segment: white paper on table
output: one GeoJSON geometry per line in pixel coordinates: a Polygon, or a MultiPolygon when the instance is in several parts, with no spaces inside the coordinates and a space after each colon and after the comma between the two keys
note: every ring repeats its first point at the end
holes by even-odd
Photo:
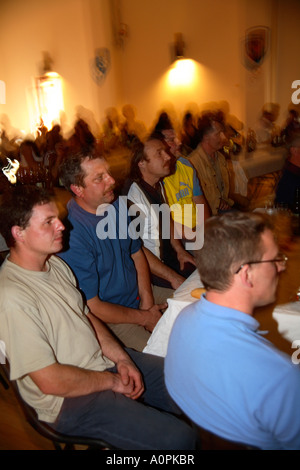
{"type": "Polygon", "coordinates": [[[192,302],[198,300],[192,296],[191,297],[191,292],[195,289],[204,287],[202,281],[201,283],[200,275],[197,269],[181,284],[181,286],[175,291],[174,295],[174,299],[178,300],[179,301],[185,301],[192,302]]]}
{"type": "Polygon", "coordinates": [[[300,340],[300,302],[294,302],[292,303],[285,304],[276,307],[273,312],[273,317],[278,324],[278,330],[281,335],[286,339],[292,343],[295,340],[300,340]]]}
{"type": "Polygon", "coordinates": [[[168,299],[168,307],[156,325],[153,331],[143,352],[159,356],[164,357],[166,356],[169,338],[175,320],[184,307],[188,306],[192,302],[186,301],[181,301],[174,299],[168,299]]]}

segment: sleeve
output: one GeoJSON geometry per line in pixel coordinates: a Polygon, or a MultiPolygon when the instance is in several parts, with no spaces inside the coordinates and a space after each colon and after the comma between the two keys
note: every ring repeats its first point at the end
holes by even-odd
{"type": "Polygon", "coordinates": [[[181,159],[181,162],[186,166],[189,173],[190,174],[192,174],[192,177],[190,177],[190,180],[192,180],[193,196],[199,196],[203,195],[203,194],[198,177],[195,169],[191,162],[186,159],[181,159]]]}
{"type": "Polygon", "coordinates": [[[21,378],[29,373],[51,365],[57,361],[53,350],[48,340],[44,326],[39,314],[37,305],[28,293],[19,289],[18,296],[7,294],[3,300],[1,308],[0,329],[0,338],[4,342],[8,359],[10,363],[10,368],[11,379],[14,380],[21,378]]]}
{"type": "Polygon", "coordinates": [[[63,259],[69,266],[72,270],[78,282],[78,286],[85,296],[86,300],[88,300],[98,295],[99,291],[99,274],[97,268],[97,257],[102,254],[96,252],[96,248],[92,244],[84,229],[78,225],[75,230],[71,230],[69,238],[69,249],[59,254],[59,257],[63,259]]]}
{"type": "Polygon", "coordinates": [[[195,169],[193,167],[193,196],[202,196],[203,194],[198,177],[197,176],[195,169]]]}
{"type": "Polygon", "coordinates": [[[139,251],[142,247],[142,243],[140,238],[140,234],[136,231],[135,210],[134,210],[135,206],[133,202],[129,206],[128,201],[129,198],[123,196],[119,198],[119,214],[118,212],[119,221],[125,220],[127,221],[126,228],[126,233],[122,235],[122,227],[119,226],[119,237],[122,239],[125,235],[125,237],[130,239],[130,253],[133,254],[139,251]],[[134,214],[131,216],[131,212],[134,214]]]}
{"type": "Polygon", "coordinates": [[[140,240],[146,248],[159,257],[159,234],[157,216],[154,209],[150,206],[142,192],[135,183],[133,183],[128,193],[128,198],[132,204],[130,207],[130,214],[133,218],[131,223],[136,233],[139,233],[140,240]]]}
{"type": "Polygon", "coordinates": [[[300,383],[300,366],[292,364],[285,370],[285,374],[279,373],[277,379],[272,384],[272,388],[268,394],[268,406],[264,406],[259,417],[268,427],[276,439],[281,445],[284,450],[300,450],[300,397],[299,393],[300,383]]]}

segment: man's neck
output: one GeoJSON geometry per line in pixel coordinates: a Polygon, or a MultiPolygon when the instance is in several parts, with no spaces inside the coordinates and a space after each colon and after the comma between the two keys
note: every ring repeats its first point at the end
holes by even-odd
{"type": "Polygon", "coordinates": [[[39,257],[29,254],[24,255],[21,250],[19,250],[16,248],[11,248],[10,253],[8,259],[13,263],[22,268],[30,271],[45,272],[47,269],[47,264],[48,256],[41,256],[39,257]]]}
{"type": "Polygon", "coordinates": [[[74,197],[75,202],[85,211],[92,214],[96,214],[97,212],[97,208],[95,208],[95,209],[85,203],[85,201],[80,198],[76,197],[74,197]]]}
{"type": "Polygon", "coordinates": [[[214,159],[216,158],[216,150],[210,146],[210,145],[205,142],[204,142],[201,144],[203,149],[207,155],[214,159]]]}
{"type": "Polygon", "coordinates": [[[143,180],[152,187],[154,188],[156,187],[158,182],[159,182],[159,178],[155,177],[151,175],[143,175],[143,180]]]}
{"type": "Polygon", "coordinates": [[[208,301],[227,308],[231,308],[242,312],[251,316],[253,315],[253,311],[254,309],[252,305],[247,296],[239,295],[233,295],[233,293],[229,291],[222,292],[213,290],[209,290],[206,294],[206,298],[208,301]]]}

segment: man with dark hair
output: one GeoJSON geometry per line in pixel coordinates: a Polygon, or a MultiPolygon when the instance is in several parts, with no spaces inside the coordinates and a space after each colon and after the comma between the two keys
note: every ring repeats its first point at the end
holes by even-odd
{"type": "Polygon", "coordinates": [[[104,321],[125,346],[142,351],[146,345],[152,331],[161,316],[161,311],[166,305],[155,305],[150,279],[149,267],[139,240],[129,232],[130,222],[127,211],[127,204],[120,198],[114,202],[114,180],[110,174],[107,162],[95,152],[89,151],[71,155],[63,161],[60,170],[61,181],[67,190],[71,191],[74,196],[68,204],[68,214],[66,222],[67,231],[65,248],[59,255],[72,269],[78,280],[79,286],[85,297],[92,313],[104,321]]]}
{"type": "Polygon", "coordinates": [[[294,365],[289,357],[280,351],[259,333],[259,324],[254,317],[254,309],[274,302],[279,275],[285,268],[287,258],[279,252],[270,223],[262,215],[242,213],[236,211],[208,219],[205,226],[205,243],[196,256],[200,277],[206,289],[200,300],[185,308],[176,320],[170,336],[165,363],[165,375],[167,388],[175,401],[194,423],[200,427],[226,440],[262,449],[300,449],[300,372],[299,365],[294,365]]]}
{"type": "Polygon", "coordinates": [[[195,168],[205,197],[210,207],[213,216],[232,209],[234,202],[229,196],[230,184],[229,173],[225,157],[219,151],[225,142],[226,138],[224,132],[224,124],[219,113],[204,113],[198,122],[199,134],[201,135],[200,142],[195,150],[191,152],[188,158],[195,168]]]}
{"type": "Polygon", "coordinates": [[[137,146],[133,154],[131,163],[130,180],[131,184],[127,194],[129,200],[139,212],[139,220],[141,220],[141,237],[143,242],[145,254],[148,260],[152,276],[152,282],[158,288],[175,289],[179,287],[188,275],[195,270],[194,258],[185,249],[179,237],[175,238],[174,227],[169,206],[165,197],[162,181],[164,177],[170,174],[170,166],[176,163],[176,159],[168,153],[166,144],[161,139],[161,135],[152,134],[146,142],[137,146]]]}
{"type": "Polygon", "coordinates": [[[160,130],[159,138],[165,142],[174,161],[173,165],[174,167],[170,172],[163,180],[164,189],[168,203],[172,208],[172,217],[174,221],[175,230],[184,241],[193,239],[195,235],[195,229],[197,225],[203,224],[206,219],[210,216],[210,210],[201,188],[195,169],[189,160],[181,155],[181,143],[176,134],[174,129],[166,124],[166,127],[160,130]],[[203,215],[201,214],[199,208],[203,206],[203,215]]]}
{"type": "Polygon", "coordinates": [[[103,439],[116,448],[131,450],[153,449],[170,450],[193,450],[195,445],[195,435],[191,428],[173,414],[181,414],[166,392],[163,376],[163,363],[160,358],[128,349],[124,350],[102,322],[91,313],[84,303],[81,294],[76,287],[76,280],[70,269],[55,253],[62,248],[64,226],[58,217],[58,209],[49,195],[37,188],[19,187],[5,197],[0,209],[1,231],[10,247],[10,253],[0,269],[0,341],[4,342],[10,366],[11,380],[16,380],[23,399],[36,410],[39,419],[64,434],[103,439]]]}

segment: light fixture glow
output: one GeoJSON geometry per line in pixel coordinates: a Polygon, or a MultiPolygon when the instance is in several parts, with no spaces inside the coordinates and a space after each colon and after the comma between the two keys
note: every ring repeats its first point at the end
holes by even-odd
{"type": "Polygon", "coordinates": [[[173,87],[184,86],[190,86],[195,80],[195,73],[196,69],[194,61],[190,59],[180,59],[175,62],[173,67],[169,72],[169,78],[168,76],[169,85],[173,87]]]}
{"type": "Polygon", "coordinates": [[[62,87],[61,78],[56,72],[46,72],[43,76],[36,79],[36,85],[38,100],[40,118],[42,119],[46,127],[50,129],[55,121],[59,121],[60,112],[64,110],[62,87]]]}

